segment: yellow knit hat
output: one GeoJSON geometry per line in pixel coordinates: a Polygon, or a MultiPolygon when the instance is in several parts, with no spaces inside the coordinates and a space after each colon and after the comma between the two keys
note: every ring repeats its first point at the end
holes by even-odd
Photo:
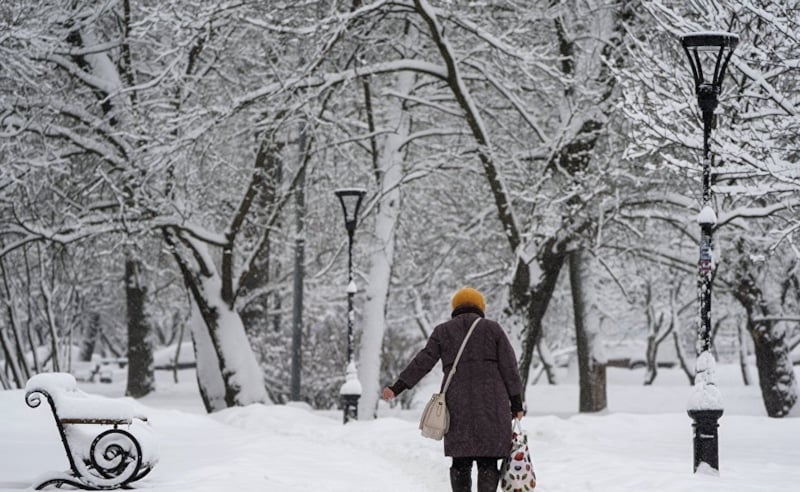
{"type": "Polygon", "coordinates": [[[454,310],[460,307],[467,306],[471,306],[479,308],[483,312],[485,312],[485,301],[483,295],[476,289],[469,287],[464,287],[455,293],[450,304],[454,310]]]}

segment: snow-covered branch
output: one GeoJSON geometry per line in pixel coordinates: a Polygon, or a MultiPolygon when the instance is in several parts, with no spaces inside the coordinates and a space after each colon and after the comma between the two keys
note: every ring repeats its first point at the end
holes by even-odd
{"type": "Polygon", "coordinates": [[[794,116],[798,116],[798,104],[791,101],[780,93],[767,79],[761,72],[751,67],[739,58],[735,57],[730,61],[731,65],[744,74],[758,86],[781,108],[785,111],[787,115],[794,116]]]}
{"type": "Polygon", "coordinates": [[[406,71],[412,71],[429,75],[442,79],[447,79],[447,72],[443,66],[421,60],[407,59],[400,59],[352,68],[335,73],[291,78],[285,81],[275,82],[236,98],[225,114],[233,114],[263,98],[272,96],[282,92],[289,92],[307,89],[315,89],[321,91],[347,81],[361,77],[406,71]]]}
{"type": "Polygon", "coordinates": [[[119,47],[122,43],[122,40],[114,40],[107,42],[94,44],[90,46],[72,47],[65,49],[54,49],[53,53],[57,55],[73,57],[79,57],[94,54],[103,53],[119,47]]]}
{"type": "Polygon", "coordinates": [[[225,235],[213,232],[196,224],[190,223],[181,218],[169,217],[160,217],[152,221],[153,226],[157,228],[171,228],[182,232],[183,237],[190,237],[208,244],[221,247],[228,243],[225,235]]]}
{"type": "Polygon", "coordinates": [[[119,156],[114,148],[107,146],[101,142],[84,136],[77,132],[69,128],[51,123],[44,125],[24,120],[18,116],[13,115],[9,115],[0,119],[0,126],[12,127],[21,130],[39,134],[43,136],[65,139],[80,148],[103,159],[117,169],[125,169],[126,165],[126,161],[123,157],[119,156]]]}
{"type": "Polygon", "coordinates": [[[271,32],[282,34],[289,34],[297,36],[302,36],[317,35],[320,31],[345,24],[382,10],[388,6],[392,6],[411,9],[410,5],[394,0],[379,0],[374,2],[359,6],[348,12],[337,12],[333,15],[328,16],[317,21],[312,25],[296,27],[289,26],[284,22],[272,22],[276,20],[280,21],[283,19],[275,19],[271,14],[267,20],[250,16],[244,18],[244,22],[271,32]]]}
{"type": "Polygon", "coordinates": [[[122,232],[126,229],[123,224],[113,221],[103,220],[96,223],[87,223],[73,224],[56,229],[52,229],[34,224],[26,223],[21,223],[11,228],[0,231],[0,236],[17,236],[20,238],[4,243],[0,251],[0,258],[28,244],[39,241],[46,241],[65,245],[95,236],[118,232],[122,232]]]}
{"type": "Polygon", "coordinates": [[[81,69],[78,65],[59,55],[51,54],[41,58],[41,60],[51,62],[63,69],[68,73],[81,81],[89,87],[93,89],[101,91],[104,95],[112,96],[116,94],[120,87],[109,80],[93,75],[81,69]]]}
{"type": "MultiPolygon", "coordinates": [[[[784,210],[790,210],[800,206],[800,200],[787,200],[772,205],[763,207],[741,207],[733,210],[725,211],[720,213],[716,224],[717,228],[740,219],[744,219],[765,218],[784,210]]],[[[792,213],[796,214],[796,210],[792,213]]]]}

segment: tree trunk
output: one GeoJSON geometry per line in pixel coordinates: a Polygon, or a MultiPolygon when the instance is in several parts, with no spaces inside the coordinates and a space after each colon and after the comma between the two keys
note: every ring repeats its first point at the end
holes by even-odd
{"type": "Polygon", "coordinates": [[[649,333],[647,337],[647,342],[645,358],[646,358],[646,370],[644,382],[644,385],[652,385],[658,373],[657,362],[657,339],[655,333],[649,333]]]}
{"type": "MultiPolygon", "coordinates": [[[[542,365],[542,368],[547,377],[548,384],[553,385],[557,384],[557,379],[555,371],[555,361],[551,351],[544,341],[540,338],[537,348],[542,365]]],[[[536,385],[536,379],[531,383],[536,385]]]]}
{"type": "MultiPolygon", "coordinates": [[[[2,347],[6,365],[11,371],[12,376],[18,388],[24,388],[25,382],[21,376],[20,371],[6,336],[4,330],[0,328],[0,345],[2,347]]],[[[2,372],[5,372],[6,368],[2,368],[2,372]]]]}
{"type": "Polygon", "coordinates": [[[690,385],[694,386],[695,376],[694,369],[689,364],[685,350],[680,340],[677,329],[672,332],[674,344],[679,362],[679,364],[684,373],[687,377],[690,385]]]}
{"type": "Polygon", "coordinates": [[[142,263],[138,260],[128,257],[125,262],[125,280],[127,315],[128,341],[128,373],[126,395],[136,398],[143,397],[155,390],[155,383],[152,340],[153,330],[150,320],[146,313],[147,293],[147,288],[142,278],[142,263]]]}
{"type": "Polygon", "coordinates": [[[798,401],[798,389],[793,365],[790,359],[785,330],[774,322],[756,322],[748,319],[748,329],[752,336],[754,341],[756,360],[762,396],[768,416],[773,417],[783,417],[787,415],[798,401]]]}
{"type": "Polygon", "coordinates": [[[798,388],[793,366],[789,356],[789,348],[785,329],[777,320],[778,308],[770,304],[755,279],[760,278],[753,260],[752,251],[741,239],[737,245],[740,260],[736,263],[734,296],[745,309],[747,316],[747,327],[753,339],[760,386],[764,403],[768,416],[773,417],[782,417],[787,415],[796,403],[798,398],[798,388]]]}
{"type": "Polygon", "coordinates": [[[739,347],[739,363],[743,380],[743,385],[748,386],[751,384],[749,370],[747,364],[747,350],[744,335],[744,327],[739,323],[737,323],[737,336],[739,347]]]}
{"type": "Polygon", "coordinates": [[[190,330],[196,364],[196,377],[201,398],[205,408],[208,413],[222,410],[228,407],[225,400],[225,386],[216,353],[205,323],[196,302],[192,299],[191,306],[190,330]]]}
{"type": "Polygon", "coordinates": [[[264,179],[259,183],[257,204],[258,208],[256,221],[265,227],[246,272],[242,276],[239,283],[239,289],[236,295],[239,312],[246,331],[251,336],[267,330],[270,314],[269,303],[270,297],[269,284],[271,276],[272,237],[273,225],[269,223],[269,215],[273,213],[276,201],[276,192],[282,172],[282,161],[280,155],[281,146],[271,141],[271,136],[266,136],[258,150],[254,167],[256,171],[264,174],[264,179]]]}
{"type": "Polygon", "coordinates": [[[670,318],[665,327],[665,317],[663,311],[657,314],[653,306],[652,297],[652,285],[648,283],[646,289],[646,317],[648,330],[646,354],[646,363],[647,367],[644,384],[647,385],[652,385],[658,373],[658,351],[659,347],[673,331],[675,326],[678,313],[676,309],[677,297],[680,288],[680,284],[675,288],[670,290],[670,318]]]}
{"type": "Polygon", "coordinates": [[[5,369],[1,367],[0,368],[0,389],[4,390],[8,390],[13,389],[5,373],[5,369]]]}
{"type": "Polygon", "coordinates": [[[645,287],[645,311],[647,327],[647,340],[645,356],[646,364],[646,369],[644,385],[651,385],[655,379],[658,371],[657,364],[657,354],[659,339],[663,340],[663,337],[659,337],[659,332],[663,325],[663,314],[656,315],[652,297],[652,285],[649,281],[645,287]]]}
{"type": "MultiPolygon", "coordinates": [[[[42,373],[37,348],[36,338],[34,337],[33,322],[33,283],[31,280],[31,264],[28,255],[28,248],[23,248],[23,253],[25,265],[27,291],[27,310],[26,333],[28,340],[29,347],[32,358],[32,369],[34,374],[42,373]]],[[[36,330],[36,333],[41,345],[41,335],[40,330],[36,330]]]]}
{"type": "Polygon", "coordinates": [[[365,419],[374,419],[380,387],[381,349],[386,328],[385,315],[394,258],[397,224],[400,215],[402,198],[400,186],[404,173],[402,145],[408,135],[410,124],[410,117],[404,106],[404,95],[410,94],[414,84],[415,76],[408,70],[397,75],[396,91],[399,95],[388,112],[386,127],[395,130],[386,136],[381,155],[378,160],[380,181],[380,201],[374,228],[375,243],[372,247],[371,261],[364,308],[364,326],[361,342],[359,373],[359,378],[362,385],[362,395],[359,401],[358,417],[365,419]]]}
{"type": "Polygon", "coordinates": [[[15,356],[17,361],[21,376],[26,380],[32,376],[26,359],[18,322],[18,317],[15,309],[14,298],[9,281],[3,258],[0,258],[0,274],[2,274],[6,300],[9,328],[13,337],[16,351],[15,356]]]}
{"type": "Polygon", "coordinates": [[[79,354],[79,360],[82,362],[90,362],[92,358],[101,330],[101,318],[99,312],[90,312],[86,320],[86,324],[79,354]]]}
{"type": "Polygon", "coordinates": [[[303,321],[305,266],[305,249],[306,193],[305,164],[308,155],[307,138],[307,128],[308,122],[304,121],[301,125],[298,142],[299,152],[300,177],[294,190],[295,198],[295,238],[293,284],[292,328],[291,357],[290,397],[291,401],[301,401],[302,360],[303,321]]]}
{"type": "Polygon", "coordinates": [[[607,408],[606,383],[606,363],[602,348],[599,333],[599,314],[591,282],[591,259],[589,253],[580,247],[570,253],[569,262],[570,281],[572,292],[576,334],[576,340],[579,371],[580,400],[579,405],[580,412],[596,412],[607,408]]]}
{"type": "Polygon", "coordinates": [[[528,383],[529,374],[533,359],[534,352],[540,341],[542,333],[542,322],[553,294],[566,257],[563,243],[556,243],[556,238],[549,238],[541,247],[534,263],[536,278],[532,280],[530,266],[522,258],[518,259],[517,269],[512,280],[510,302],[511,308],[519,312],[524,312],[526,321],[525,334],[522,344],[522,352],[520,358],[520,371],[523,387],[523,400],[528,383]]]}
{"type": "Polygon", "coordinates": [[[122,350],[118,347],[120,347],[119,341],[110,337],[104,332],[100,332],[100,340],[105,343],[105,347],[113,356],[118,358],[122,356],[122,350]]]}
{"type": "Polygon", "coordinates": [[[56,323],[52,305],[52,298],[50,289],[46,284],[44,280],[42,280],[40,285],[45,307],[45,313],[50,336],[51,351],[50,358],[52,361],[51,367],[53,372],[60,372],[61,370],[60,357],[58,351],[58,337],[56,323]]]}
{"type": "Polygon", "coordinates": [[[755,284],[745,272],[735,292],[735,296],[747,311],[747,328],[753,339],[760,386],[764,403],[768,416],[773,417],[785,417],[796,403],[798,398],[798,388],[793,366],[789,356],[789,347],[787,342],[785,329],[776,322],[759,318],[767,318],[773,313],[762,292],[755,284]]]}
{"type": "Polygon", "coordinates": [[[198,316],[193,313],[192,328],[192,337],[195,344],[198,383],[207,410],[211,412],[234,406],[244,406],[254,403],[267,403],[269,399],[264,383],[263,373],[250,346],[240,315],[223,301],[223,282],[218,273],[206,244],[178,232],[166,231],[165,237],[181,270],[184,280],[192,295],[198,316]],[[177,239],[192,254],[194,262],[184,256],[185,250],[179,247],[177,239]],[[218,384],[221,378],[222,387],[218,384]],[[220,395],[220,389],[225,393],[220,395]]]}

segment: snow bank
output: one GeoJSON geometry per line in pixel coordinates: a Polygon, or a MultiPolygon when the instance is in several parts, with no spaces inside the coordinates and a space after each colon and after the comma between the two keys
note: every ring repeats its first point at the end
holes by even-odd
{"type": "MultiPolygon", "coordinates": [[[[744,387],[735,377],[739,367],[718,366],[717,384],[726,398],[725,414],[720,421],[720,477],[692,473],[692,422],[685,412],[685,403],[691,391],[682,373],[661,370],[655,386],[642,386],[643,371],[609,370],[609,412],[596,415],[576,415],[578,386],[569,380],[560,386],[535,385],[526,394],[531,413],[525,420],[539,482],[537,492],[648,492],[652,491],[675,492],[784,492],[795,491],[800,480],[800,449],[795,444],[800,431],[800,419],[771,419],[765,416],[757,386],[744,387]]],[[[182,372],[180,385],[169,386],[169,376],[158,382],[159,391],[144,399],[154,434],[159,438],[161,462],[138,486],[154,492],[280,491],[363,492],[438,492],[449,490],[449,460],[443,457],[441,443],[420,437],[417,428],[418,410],[400,410],[381,403],[378,420],[353,422],[342,426],[340,410],[314,411],[303,405],[252,405],[224,410],[211,415],[175,410],[174,406],[203,411],[197,394],[184,391],[196,383],[182,372]]],[[[0,418],[15,425],[0,426],[0,491],[25,490],[44,469],[66,469],[66,460],[50,415],[25,407],[23,391],[0,391],[0,418]]],[[[109,392],[115,385],[94,385],[109,392]]]]}

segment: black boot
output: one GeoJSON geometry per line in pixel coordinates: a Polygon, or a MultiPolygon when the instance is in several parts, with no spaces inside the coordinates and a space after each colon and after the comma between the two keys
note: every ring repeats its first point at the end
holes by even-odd
{"type": "Polygon", "coordinates": [[[500,476],[500,473],[497,466],[497,459],[491,459],[489,460],[478,460],[478,476],[477,480],[478,484],[478,492],[496,492],[500,476]]]}
{"type": "Polygon", "coordinates": [[[462,468],[450,467],[450,479],[452,492],[471,492],[472,483],[471,480],[471,470],[462,468]]]}

